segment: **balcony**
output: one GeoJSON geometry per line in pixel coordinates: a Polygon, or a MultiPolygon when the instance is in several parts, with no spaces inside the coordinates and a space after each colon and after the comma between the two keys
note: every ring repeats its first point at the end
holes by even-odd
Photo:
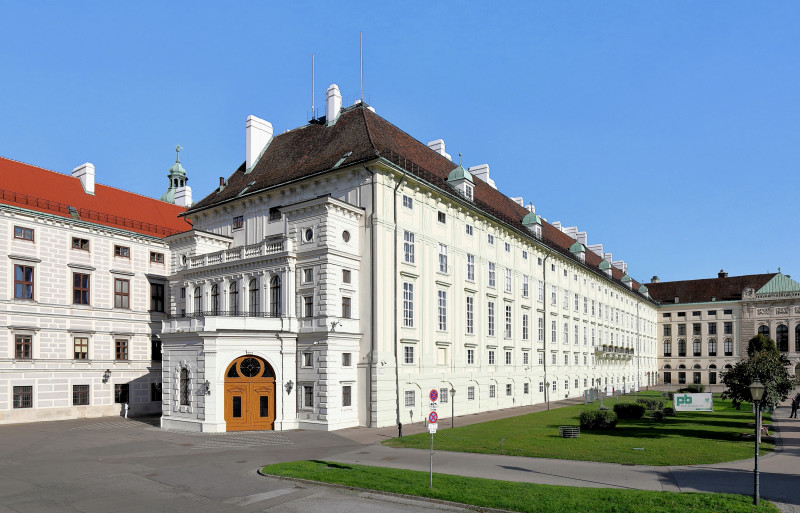
{"type": "Polygon", "coordinates": [[[595,347],[595,356],[599,359],[609,361],[626,361],[631,360],[634,355],[634,349],[617,346],[605,345],[595,347]]]}
{"type": "Polygon", "coordinates": [[[227,330],[268,332],[289,331],[298,331],[298,323],[297,319],[270,313],[258,312],[251,312],[206,311],[187,314],[169,315],[163,323],[162,332],[166,334],[174,333],[201,332],[227,330]]]}
{"type": "Polygon", "coordinates": [[[246,246],[242,246],[210,253],[199,255],[189,257],[185,267],[190,269],[194,269],[229,262],[233,262],[263,256],[276,254],[289,250],[289,241],[282,237],[266,239],[258,243],[246,246]]]}

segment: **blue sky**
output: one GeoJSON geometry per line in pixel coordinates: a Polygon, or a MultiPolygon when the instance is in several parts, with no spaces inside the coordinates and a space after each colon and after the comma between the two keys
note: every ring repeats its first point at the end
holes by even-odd
{"type": "Polygon", "coordinates": [[[328,84],[338,83],[348,106],[359,96],[359,31],[364,31],[365,99],[384,117],[423,142],[443,138],[451,155],[463,153],[465,166],[488,163],[500,191],[533,202],[543,217],[588,231],[590,244],[599,243],[628,264],[631,275],[646,282],[656,273],[663,281],[712,277],[723,267],[732,275],[782,271],[800,276],[797,207],[793,195],[799,188],[800,140],[800,2],[579,2],[219,2],[0,2],[5,23],[0,35],[0,155],[65,173],[87,160],[96,164],[98,182],[154,197],[163,194],[176,143],[184,147],[181,158],[197,201],[244,160],[244,122],[250,113],[271,121],[277,133],[306,124],[311,104],[310,54],[316,54],[316,104],[321,107],[328,84]]]}

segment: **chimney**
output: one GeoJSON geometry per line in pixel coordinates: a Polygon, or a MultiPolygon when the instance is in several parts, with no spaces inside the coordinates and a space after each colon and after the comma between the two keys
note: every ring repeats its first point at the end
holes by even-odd
{"type": "Polygon", "coordinates": [[[529,212],[534,213],[535,213],[535,207],[532,203],[530,204],[525,206],[525,207],[529,212]]]}
{"type": "Polygon", "coordinates": [[[452,157],[445,151],[445,143],[442,138],[437,140],[431,141],[426,144],[432,150],[447,158],[448,160],[452,161],[452,157]]]}
{"type": "Polygon", "coordinates": [[[523,197],[511,197],[510,199],[516,203],[521,206],[524,206],[523,197]]]}
{"type": "Polygon", "coordinates": [[[85,193],[93,195],[95,194],[95,168],[93,164],[87,162],[72,170],[72,176],[79,179],[84,189],[85,193]]]}
{"type": "Polygon", "coordinates": [[[617,261],[613,261],[612,264],[613,266],[621,271],[625,274],[627,273],[627,265],[623,260],[619,260],[617,261]]]}
{"type": "Polygon", "coordinates": [[[562,231],[562,225],[560,221],[556,221],[552,223],[551,223],[553,227],[560,231],[562,231]]]}
{"type": "Polygon", "coordinates": [[[572,226],[574,227],[566,227],[561,231],[567,235],[574,239],[577,239],[577,234],[578,230],[577,226],[572,226]]]}
{"type": "Polygon", "coordinates": [[[326,95],[326,122],[327,126],[334,125],[341,111],[342,103],[342,96],[337,85],[332,83],[327,90],[326,95]]]}
{"type": "Polygon", "coordinates": [[[728,277],[728,273],[723,269],[722,268],[718,274],[718,278],[726,278],[728,277]]]}
{"type": "Polygon", "coordinates": [[[601,244],[594,244],[592,245],[588,245],[587,248],[594,253],[602,258],[604,254],[603,251],[603,245],[601,244]]]}
{"type": "Polygon", "coordinates": [[[492,188],[497,189],[495,182],[489,177],[489,173],[490,169],[488,164],[483,164],[467,168],[474,178],[477,178],[483,181],[492,187],[492,188]]]}
{"type": "Polygon", "coordinates": [[[271,123],[250,114],[246,121],[246,172],[250,171],[270,141],[273,135],[273,128],[271,123]]]}
{"type": "Polygon", "coordinates": [[[612,253],[604,253],[603,256],[604,259],[610,263],[613,261],[612,253]]]}
{"type": "Polygon", "coordinates": [[[577,241],[584,245],[587,245],[588,237],[587,232],[583,231],[584,232],[578,232],[577,235],[577,241]]]}
{"type": "Polygon", "coordinates": [[[192,203],[192,193],[191,189],[188,185],[184,185],[184,186],[177,188],[175,194],[174,198],[176,206],[190,207],[192,203]]]}
{"type": "Polygon", "coordinates": [[[658,276],[656,275],[654,275],[651,279],[651,283],[660,283],[660,280],[658,276]]]}

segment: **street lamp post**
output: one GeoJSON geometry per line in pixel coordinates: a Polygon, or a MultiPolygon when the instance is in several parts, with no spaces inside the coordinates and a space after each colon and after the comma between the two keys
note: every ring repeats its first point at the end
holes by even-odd
{"type": "Polygon", "coordinates": [[[765,387],[760,381],[757,376],[749,388],[756,412],[755,435],[755,455],[754,478],[754,490],[753,503],[758,507],[760,499],[760,493],[759,470],[758,466],[759,460],[759,443],[761,427],[761,418],[760,414],[761,408],[761,403],[763,396],[765,387]]]}
{"type": "Polygon", "coordinates": [[[547,404],[547,409],[550,410],[550,398],[549,391],[551,384],[550,382],[546,382],[545,385],[545,393],[547,404]]]}
{"type": "Polygon", "coordinates": [[[456,393],[456,389],[452,388],[450,390],[451,399],[451,428],[455,427],[454,426],[454,397],[456,393]]]}

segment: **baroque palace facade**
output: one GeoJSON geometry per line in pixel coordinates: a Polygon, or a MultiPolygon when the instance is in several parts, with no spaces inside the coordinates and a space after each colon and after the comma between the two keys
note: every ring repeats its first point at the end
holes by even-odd
{"type": "Polygon", "coordinates": [[[246,160],[213,192],[193,205],[182,166],[170,168],[168,192],[159,201],[94,184],[94,168],[84,165],[69,176],[2,159],[1,235],[8,279],[0,294],[5,342],[0,348],[0,422],[118,414],[126,398],[134,414],[162,411],[162,427],[203,431],[258,429],[335,429],[362,425],[376,427],[423,420],[429,389],[439,389],[441,418],[578,396],[590,388],[627,389],[659,383],[659,311],[650,291],[627,275],[627,265],[588,240],[587,233],[544,220],[530,207],[497,191],[486,164],[465,168],[447,156],[443,140],[422,144],[360,103],[343,109],[337,86],[327,91],[326,116],[276,136],[268,122],[252,116],[246,122],[246,160]]]}

